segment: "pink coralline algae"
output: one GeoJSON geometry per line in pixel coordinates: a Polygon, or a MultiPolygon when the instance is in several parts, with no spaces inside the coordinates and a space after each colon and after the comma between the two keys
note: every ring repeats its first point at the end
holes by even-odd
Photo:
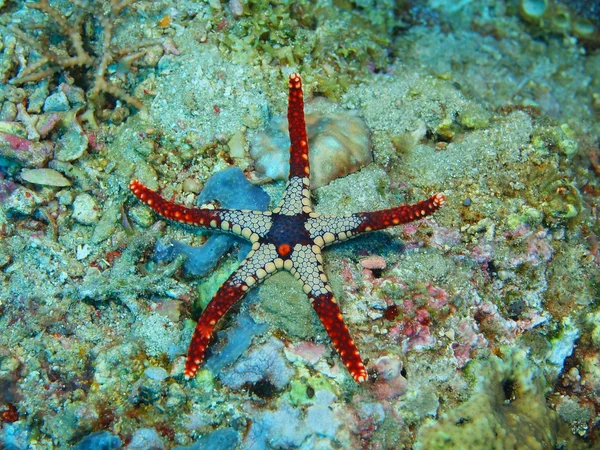
{"type": "Polygon", "coordinates": [[[49,161],[52,156],[53,150],[53,144],[49,142],[35,142],[13,134],[7,133],[0,133],[0,157],[13,161],[20,165],[28,167],[42,167],[49,161]]]}
{"type": "Polygon", "coordinates": [[[298,359],[300,359],[306,362],[311,365],[316,364],[326,353],[327,349],[324,345],[320,345],[310,342],[302,342],[298,344],[286,349],[286,355],[289,360],[293,362],[298,359]]]}
{"type": "Polygon", "coordinates": [[[385,269],[386,265],[386,261],[382,256],[372,255],[366,258],[360,260],[360,264],[364,269],[375,270],[380,270],[385,269]]]}
{"type": "Polygon", "coordinates": [[[415,310],[415,306],[413,300],[408,300],[403,303],[402,307],[405,312],[403,321],[390,329],[390,336],[397,339],[402,342],[403,351],[428,349],[434,347],[436,343],[436,339],[431,333],[430,327],[431,319],[428,311],[424,308],[420,308],[415,310]]]}
{"type": "Polygon", "coordinates": [[[376,396],[379,400],[390,400],[398,397],[404,394],[407,388],[407,380],[401,373],[403,364],[398,355],[386,355],[379,358],[375,361],[375,368],[378,375],[375,383],[373,389],[376,396]]]}
{"type": "MultiPolygon", "coordinates": [[[[402,304],[396,305],[392,300],[388,300],[389,304],[400,313],[398,323],[392,325],[389,330],[390,336],[402,343],[403,351],[428,349],[436,347],[437,341],[431,330],[430,326],[433,320],[431,314],[439,310],[447,304],[448,298],[448,293],[442,289],[427,282],[426,289],[426,295],[419,294],[403,301],[402,304]]],[[[389,318],[395,320],[397,313],[389,318]]]]}
{"type": "Polygon", "coordinates": [[[548,230],[542,230],[527,238],[526,242],[527,244],[527,251],[512,262],[517,266],[521,263],[526,262],[536,265],[547,262],[551,259],[554,251],[551,245],[552,236],[548,234],[548,230]]]}
{"type": "Polygon", "coordinates": [[[435,286],[431,283],[427,283],[427,293],[430,297],[429,304],[432,308],[438,309],[446,305],[448,301],[449,294],[444,290],[440,288],[435,286]]]}
{"type": "Polygon", "coordinates": [[[456,341],[451,345],[457,362],[457,366],[461,368],[465,366],[467,362],[471,359],[473,350],[478,347],[484,347],[488,345],[487,341],[477,330],[473,321],[469,319],[464,319],[459,322],[456,334],[456,341]]]}

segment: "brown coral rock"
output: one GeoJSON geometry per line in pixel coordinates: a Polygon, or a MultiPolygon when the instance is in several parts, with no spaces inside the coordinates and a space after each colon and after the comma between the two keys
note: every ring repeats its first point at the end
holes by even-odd
{"type": "MultiPolygon", "coordinates": [[[[339,111],[325,114],[316,111],[306,115],[307,132],[310,151],[309,155],[311,168],[311,190],[325,185],[337,178],[343,177],[358,170],[372,161],[370,134],[366,125],[356,111],[339,111]]],[[[288,158],[290,142],[287,130],[289,121],[283,115],[273,118],[265,131],[257,135],[251,145],[250,156],[254,159],[256,170],[270,178],[280,180],[287,180],[289,168],[288,158]]]]}

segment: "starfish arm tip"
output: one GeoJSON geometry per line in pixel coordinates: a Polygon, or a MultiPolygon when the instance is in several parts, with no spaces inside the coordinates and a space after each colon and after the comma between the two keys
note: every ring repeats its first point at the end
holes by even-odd
{"type": "Polygon", "coordinates": [[[437,193],[432,196],[433,203],[436,207],[440,207],[445,204],[446,198],[445,194],[443,192],[439,192],[437,193]]]}
{"type": "Polygon", "coordinates": [[[362,383],[368,380],[368,377],[367,372],[363,369],[352,373],[352,375],[354,379],[357,383],[362,383]]]}
{"type": "Polygon", "coordinates": [[[294,72],[289,75],[289,82],[290,88],[294,88],[297,89],[301,87],[302,80],[300,75],[296,72],[294,72]]]}
{"type": "Polygon", "coordinates": [[[129,189],[135,194],[137,189],[138,189],[143,186],[141,182],[140,184],[140,181],[136,179],[134,179],[130,181],[129,185],[129,189]]]}

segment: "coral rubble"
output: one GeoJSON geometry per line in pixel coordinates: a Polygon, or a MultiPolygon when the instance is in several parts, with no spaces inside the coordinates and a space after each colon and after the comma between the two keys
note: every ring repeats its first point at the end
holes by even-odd
{"type": "Polygon", "coordinates": [[[110,65],[116,65],[116,75],[124,79],[133,62],[147,55],[150,47],[162,44],[163,38],[139,39],[126,45],[115,45],[114,28],[123,22],[122,13],[137,0],[114,0],[110,2],[77,2],[71,4],[72,10],[67,12],[58,7],[55,2],[41,1],[26,3],[27,7],[42,14],[20,15],[14,22],[7,25],[4,30],[13,34],[29,48],[29,54],[22,60],[17,74],[9,80],[12,85],[18,86],[52,77],[58,73],[68,73],[75,83],[90,84],[86,94],[93,103],[102,104],[98,97],[102,94],[109,94],[139,109],[143,106],[141,100],[130,94],[119,84],[108,79],[110,65]],[[32,33],[32,18],[46,24],[46,28],[37,26],[38,30],[32,33]],[[97,30],[94,21],[99,25],[97,30]]]}

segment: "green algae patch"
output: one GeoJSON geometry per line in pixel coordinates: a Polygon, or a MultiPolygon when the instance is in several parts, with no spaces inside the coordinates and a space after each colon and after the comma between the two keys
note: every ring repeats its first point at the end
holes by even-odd
{"type": "Polygon", "coordinates": [[[263,317],[256,319],[262,322],[267,321],[274,330],[282,331],[288,336],[293,336],[305,340],[311,339],[315,336],[323,334],[323,330],[320,323],[299,283],[289,273],[277,273],[270,278],[268,282],[261,285],[259,289],[260,302],[255,307],[262,313],[263,317]]]}
{"type": "Polygon", "coordinates": [[[207,277],[206,281],[199,285],[197,292],[197,300],[194,305],[195,308],[198,308],[198,312],[204,310],[221,285],[225,282],[232,272],[236,269],[239,264],[237,261],[228,261],[225,263],[220,264],[218,268],[210,273],[212,274],[207,277]]]}
{"type": "Polygon", "coordinates": [[[580,192],[575,185],[568,180],[564,179],[548,182],[542,187],[542,191],[545,195],[545,201],[541,204],[546,218],[546,222],[550,225],[562,224],[578,216],[583,209],[583,200],[580,192]]]}
{"type": "Polygon", "coordinates": [[[543,154],[550,152],[557,151],[564,156],[569,157],[573,156],[578,150],[578,144],[574,137],[574,131],[566,124],[559,126],[538,126],[533,133],[531,137],[531,143],[537,151],[543,154]]]}
{"type": "Polygon", "coordinates": [[[214,389],[214,378],[211,372],[205,369],[199,370],[194,379],[198,389],[203,392],[212,392],[214,389]]]}
{"type": "Polygon", "coordinates": [[[488,127],[492,117],[491,113],[482,106],[475,103],[467,103],[458,116],[458,121],[460,125],[468,129],[480,129],[488,127]]]}
{"type": "Polygon", "coordinates": [[[287,394],[287,398],[291,404],[295,406],[313,404],[315,403],[314,397],[316,392],[326,390],[337,396],[339,394],[325,377],[319,375],[306,380],[292,380],[290,383],[290,388],[287,394]]]}
{"type": "Polygon", "coordinates": [[[542,212],[535,208],[527,206],[524,206],[519,212],[515,213],[509,215],[506,220],[506,224],[510,230],[515,230],[519,225],[526,224],[532,228],[536,228],[542,223],[544,216],[542,212]]]}
{"type": "Polygon", "coordinates": [[[502,358],[493,356],[490,360],[477,363],[471,372],[476,380],[476,386],[470,399],[461,405],[446,412],[437,420],[424,425],[420,430],[414,448],[418,450],[455,449],[523,449],[574,448],[572,437],[556,413],[547,406],[544,394],[547,388],[543,381],[540,370],[529,361],[525,351],[518,349],[508,349],[502,358]]]}
{"type": "Polygon", "coordinates": [[[304,0],[299,2],[253,0],[245,3],[238,16],[229,29],[223,27],[223,22],[230,23],[224,11],[213,18],[214,27],[224,31],[218,35],[221,52],[231,55],[232,60],[245,64],[251,63],[266,66],[279,65],[296,66],[308,85],[318,86],[318,91],[328,97],[336,99],[354,82],[356,77],[368,73],[369,69],[382,70],[389,66],[388,48],[391,44],[390,34],[396,25],[396,19],[387,12],[394,7],[394,2],[386,0],[375,8],[357,8],[350,2],[337,2],[330,6],[325,6],[304,0]]]}

